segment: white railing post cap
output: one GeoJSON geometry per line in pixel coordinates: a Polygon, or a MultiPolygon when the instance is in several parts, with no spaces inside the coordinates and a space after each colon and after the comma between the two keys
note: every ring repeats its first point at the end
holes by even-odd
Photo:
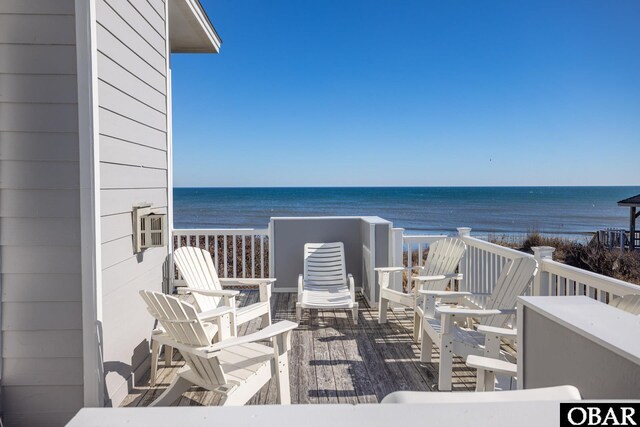
{"type": "Polygon", "coordinates": [[[471,227],[458,227],[457,230],[460,237],[469,237],[472,229],[471,227]]]}
{"type": "Polygon", "coordinates": [[[550,246],[540,246],[536,247],[532,247],[533,252],[536,259],[548,258],[552,258],[553,253],[555,250],[555,248],[550,246]]]}

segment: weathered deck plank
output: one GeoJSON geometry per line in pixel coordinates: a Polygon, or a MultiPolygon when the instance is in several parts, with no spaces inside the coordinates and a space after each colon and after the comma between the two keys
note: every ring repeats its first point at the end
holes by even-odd
{"type": "MultiPolygon", "coordinates": [[[[412,341],[412,317],[403,311],[389,312],[389,323],[382,325],[377,324],[377,309],[369,307],[360,297],[359,324],[354,324],[349,313],[343,310],[327,311],[305,310],[300,326],[293,332],[290,365],[291,399],[293,404],[318,403],[376,403],[389,393],[399,390],[410,390],[423,391],[437,390],[437,364],[422,364],[419,360],[419,346],[412,341]]],[[[125,400],[122,406],[147,406],[164,391],[184,362],[176,351],[172,366],[165,368],[162,360],[159,365],[156,387],[149,386],[149,372],[143,377],[125,400]]],[[[272,298],[272,316],[274,320],[295,320],[295,294],[274,294],[272,298]]],[[[195,387],[185,393],[175,405],[219,405],[220,395],[195,387]]],[[[458,358],[454,364],[454,390],[473,390],[475,386],[475,371],[468,368],[458,358]]],[[[275,381],[270,381],[247,404],[275,404],[277,397],[275,381]]],[[[239,325],[239,335],[250,333],[259,328],[259,319],[239,325]]],[[[241,293],[240,306],[258,301],[257,291],[246,291],[241,293]]],[[[434,350],[434,363],[438,361],[438,352],[434,350]]]]}

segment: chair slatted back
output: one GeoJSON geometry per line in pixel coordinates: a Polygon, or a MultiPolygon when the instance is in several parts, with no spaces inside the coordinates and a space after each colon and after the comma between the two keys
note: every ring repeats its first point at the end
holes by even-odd
{"type": "MultiPolygon", "coordinates": [[[[158,320],[172,340],[184,345],[195,348],[210,346],[213,337],[208,334],[193,305],[184,302],[175,297],[158,292],[143,290],[139,293],[147,304],[147,308],[150,314],[158,320]]],[[[199,376],[205,382],[211,384],[226,384],[226,377],[216,357],[207,359],[186,351],[181,350],[181,354],[187,364],[195,374],[199,376]]]]}
{"type": "MultiPolygon", "coordinates": [[[[503,268],[492,293],[486,301],[486,309],[515,309],[518,297],[524,294],[536,273],[538,267],[536,259],[528,257],[522,257],[508,261],[503,268]]],[[[496,316],[490,316],[482,319],[481,323],[488,326],[502,327],[510,315],[498,315],[496,316]]]]}
{"type": "Polygon", "coordinates": [[[304,245],[304,279],[305,287],[314,288],[319,288],[342,287],[347,285],[347,279],[345,261],[344,246],[342,242],[335,242],[333,243],[308,243],[304,245]]]}
{"type": "MultiPolygon", "coordinates": [[[[466,250],[466,246],[464,242],[457,238],[445,238],[436,241],[430,245],[428,255],[424,266],[424,270],[420,271],[419,275],[430,276],[454,274],[466,250]]],[[[422,285],[424,289],[433,290],[445,290],[450,281],[449,278],[441,281],[426,282],[422,285]]]]}
{"type": "MultiPolygon", "coordinates": [[[[185,246],[177,249],[173,255],[175,264],[189,287],[198,289],[209,290],[221,290],[222,287],[219,279],[210,253],[203,249],[190,246],[185,246]]],[[[219,307],[222,303],[220,297],[205,296],[197,294],[193,294],[195,300],[201,311],[210,310],[219,307]]]]}
{"type": "Polygon", "coordinates": [[[635,315],[640,315],[640,295],[625,295],[625,296],[613,298],[609,304],[612,306],[628,312],[635,315]]]}

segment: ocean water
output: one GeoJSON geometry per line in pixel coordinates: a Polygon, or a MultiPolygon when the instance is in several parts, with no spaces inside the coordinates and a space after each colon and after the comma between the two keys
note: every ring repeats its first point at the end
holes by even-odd
{"type": "Polygon", "coordinates": [[[323,216],[336,215],[379,216],[393,222],[394,226],[406,228],[410,233],[452,233],[459,226],[472,226],[474,235],[520,235],[533,231],[578,239],[604,227],[628,228],[628,208],[618,207],[617,201],[640,193],[640,186],[630,187],[414,187],[270,188],[174,188],[174,223],[176,228],[217,228],[266,227],[271,216],[323,216]]]}

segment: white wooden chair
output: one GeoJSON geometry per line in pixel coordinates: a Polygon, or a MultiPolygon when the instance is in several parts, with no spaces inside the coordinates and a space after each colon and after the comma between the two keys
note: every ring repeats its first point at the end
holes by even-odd
{"type": "MultiPolygon", "coordinates": [[[[236,290],[224,290],[209,252],[200,248],[188,246],[177,248],[173,255],[174,262],[188,286],[178,288],[178,293],[191,293],[198,308],[203,312],[214,309],[223,305],[235,307],[235,298],[240,292],[236,290]]],[[[270,302],[272,284],[276,280],[271,278],[249,279],[234,278],[232,282],[242,285],[259,285],[260,301],[237,309],[236,314],[237,325],[232,325],[233,330],[239,325],[259,317],[262,318],[262,326],[270,325],[271,321],[270,302]]]]}
{"type": "Polygon", "coordinates": [[[523,257],[506,262],[490,296],[486,298],[484,308],[472,305],[473,294],[466,292],[438,291],[423,290],[419,292],[424,295],[423,307],[419,311],[424,315],[421,351],[421,362],[430,362],[432,346],[436,345],[440,349],[439,390],[451,390],[453,354],[464,357],[474,354],[492,358],[499,358],[501,338],[515,339],[516,333],[514,329],[504,328],[505,323],[515,312],[517,297],[523,294],[537,272],[537,263],[533,258],[523,257]],[[467,320],[468,328],[457,326],[454,322],[478,317],[481,325],[474,331],[469,320],[467,320]],[[440,298],[442,302],[458,302],[456,306],[436,304],[436,298],[440,298]]]}
{"type": "Polygon", "coordinates": [[[342,242],[333,243],[308,243],[304,245],[304,273],[298,276],[298,299],[296,305],[296,317],[299,322],[302,315],[302,309],[346,309],[351,310],[354,323],[357,324],[358,318],[358,304],[355,299],[355,288],[353,276],[346,273],[344,246],[342,242]]]}
{"type": "MultiPolygon", "coordinates": [[[[290,397],[288,355],[291,345],[291,332],[298,324],[288,321],[281,321],[249,335],[227,338],[215,344],[211,344],[213,337],[194,306],[178,298],[157,292],[144,290],[139,292],[147,304],[149,313],[159,321],[165,332],[153,338],[161,343],[179,350],[185,361],[185,366],[179,370],[176,377],[169,386],[150,406],[169,406],[193,385],[221,394],[221,405],[243,405],[265,385],[273,376],[276,380],[278,397],[277,401],[281,404],[291,404],[290,397]],[[271,339],[272,347],[257,342],[271,339]]],[[[221,313],[234,312],[229,306],[216,309],[221,313]]]]}
{"type": "MultiPolygon", "coordinates": [[[[223,289],[212,260],[210,253],[200,248],[185,246],[176,250],[173,255],[174,262],[188,286],[178,288],[178,293],[183,295],[190,294],[195,302],[197,307],[201,313],[209,313],[223,306],[236,308],[236,298],[240,291],[223,289]]],[[[231,335],[235,336],[239,325],[260,317],[262,326],[271,324],[270,300],[271,292],[271,286],[275,279],[265,278],[267,279],[233,279],[234,284],[259,285],[260,302],[235,309],[234,315],[230,316],[231,324],[231,335]]],[[[151,385],[155,385],[155,381],[157,370],[157,362],[161,346],[154,338],[163,331],[154,329],[152,337],[152,359],[150,378],[151,385]]],[[[172,348],[165,346],[165,366],[170,366],[173,352],[172,348]]],[[[213,324],[209,326],[212,332],[217,331],[217,325],[213,324]]],[[[206,321],[206,316],[201,318],[206,321]]],[[[215,333],[211,333],[214,338],[215,333]]]]}
{"type": "Polygon", "coordinates": [[[409,267],[389,267],[377,268],[380,292],[378,319],[381,324],[386,323],[389,302],[393,302],[410,308],[414,310],[414,341],[418,341],[420,335],[422,320],[416,309],[420,289],[424,289],[444,291],[452,280],[462,280],[462,274],[455,273],[466,250],[466,246],[463,241],[457,238],[443,238],[431,244],[427,258],[424,265],[409,267]],[[415,284],[412,290],[408,293],[389,288],[391,273],[407,271],[409,281],[413,280],[415,284]],[[418,270],[418,276],[411,276],[412,270],[418,270]]]}

